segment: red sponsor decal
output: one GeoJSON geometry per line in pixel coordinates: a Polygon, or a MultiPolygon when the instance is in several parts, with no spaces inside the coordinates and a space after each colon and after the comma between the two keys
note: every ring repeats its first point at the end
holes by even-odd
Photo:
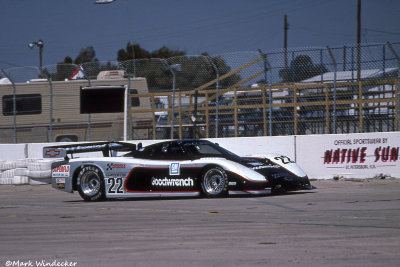
{"type": "Polygon", "coordinates": [[[68,177],[70,173],[70,165],[63,165],[53,168],[52,173],[52,177],[68,177]]]}
{"type": "Polygon", "coordinates": [[[56,157],[60,155],[61,151],[57,149],[49,149],[45,152],[45,156],[48,157],[56,157]]]}
{"type": "Polygon", "coordinates": [[[53,173],[61,172],[65,173],[63,172],[69,172],[70,170],[70,166],[68,165],[62,165],[60,166],[59,166],[53,169],[53,173]]]}
{"type": "Polygon", "coordinates": [[[56,183],[65,183],[65,178],[57,178],[56,181],[56,183]]]}
{"type": "Polygon", "coordinates": [[[126,168],[126,164],[117,164],[113,163],[112,166],[113,170],[115,168],[122,168],[120,169],[125,168],[126,168]]]}
{"type": "MultiPolygon", "coordinates": [[[[372,155],[367,153],[369,152],[367,147],[359,147],[355,148],[341,148],[326,150],[324,154],[324,164],[348,164],[365,163],[367,158],[372,155]]],[[[400,155],[400,147],[393,147],[389,146],[383,147],[380,146],[375,149],[374,154],[374,162],[398,162],[400,155]]]]}

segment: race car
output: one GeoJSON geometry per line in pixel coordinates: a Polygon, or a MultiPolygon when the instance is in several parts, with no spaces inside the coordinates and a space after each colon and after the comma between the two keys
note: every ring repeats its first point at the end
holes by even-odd
{"type": "Polygon", "coordinates": [[[215,143],[205,140],[172,140],[157,143],[143,147],[141,143],[136,144],[124,142],[102,142],[43,147],[43,158],[65,158],[52,164],[52,186],[62,191],[69,192],[78,191],[81,197],[86,201],[95,201],[114,198],[147,197],[167,197],[190,196],[221,197],[240,194],[265,194],[297,190],[313,189],[305,172],[287,156],[279,155],[257,155],[249,157],[241,157],[227,150],[215,143]],[[102,156],[83,158],[74,158],[75,153],[102,151],[102,156]]]}

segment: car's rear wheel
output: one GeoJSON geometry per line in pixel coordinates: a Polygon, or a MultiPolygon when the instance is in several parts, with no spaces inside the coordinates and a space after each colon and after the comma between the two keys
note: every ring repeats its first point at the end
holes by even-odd
{"type": "Polygon", "coordinates": [[[81,197],[86,201],[99,201],[105,199],[105,187],[104,178],[99,168],[92,166],[86,166],[80,171],[78,177],[77,181],[78,185],[78,191],[81,197]]]}
{"type": "Polygon", "coordinates": [[[228,178],[226,173],[222,168],[215,166],[216,167],[211,167],[205,170],[202,175],[201,180],[201,188],[204,195],[208,197],[219,197],[226,196],[228,188],[228,178]]]}

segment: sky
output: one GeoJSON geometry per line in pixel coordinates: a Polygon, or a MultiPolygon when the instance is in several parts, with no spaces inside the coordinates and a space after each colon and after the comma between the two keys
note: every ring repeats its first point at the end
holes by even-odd
{"type": "MultiPolygon", "coordinates": [[[[66,56],[75,59],[80,50],[88,46],[93,46],[97,57],[101,61],[116,60],[118,50],[125,47],[128,42],[137,43],[146,50],[151,51],[167,46],[172,49],[183,50],[189,55],[198,55],[204,52],[214,55],[240,51],[270,51],[282,48],[284,35],[283,24],[285,13],[289,21],[288,48],[305,47],[335,47],[356,44],[357,14],[357,0],[172,0],[118,0],[108,5],[96,5],[94,0],[0,0],[0,68],[5,69],[20,66],[39,66],[39,48],[29,49],[28,44],[33,41],[44,40],[43,65],[56,64],[63,61],[66,56]]],[[[400,23],[398,19],[400,12],[400,0],[362,0],[362,43],[382,43],[400,41],[400,23]]]]}

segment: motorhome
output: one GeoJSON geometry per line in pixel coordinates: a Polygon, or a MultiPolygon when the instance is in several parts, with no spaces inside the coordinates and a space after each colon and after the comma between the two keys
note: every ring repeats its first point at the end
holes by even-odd
{"type": "MultiPolygon", "coordinates": [[[[150,108],[150,99],[139,97],[135,98],[134,94],[148,93],[146,78],[124,78],[124,75],[117,75],[101,72],[95,81],[82,79],[78,80],[56,81],[52,82],[45,79],[36,79],[23,83],[4,82],[0,84],[1,99],[0,104],[0,143],[52,142],[69,141],[123,140],[124,112],[120,112],[88,114],[82,112],[81,101],[82,88],[93,87],[128,88],[131,95],[130,105],[132,110],[137,109],[150,108]]],[[[152,113],[147,114],[128,112],[130,119],[128,123],[131,135],[129,139],[147,138],[152,124],[152,113]]],[[[110,101],[109,106],[117,104],[110,101]]]]}

